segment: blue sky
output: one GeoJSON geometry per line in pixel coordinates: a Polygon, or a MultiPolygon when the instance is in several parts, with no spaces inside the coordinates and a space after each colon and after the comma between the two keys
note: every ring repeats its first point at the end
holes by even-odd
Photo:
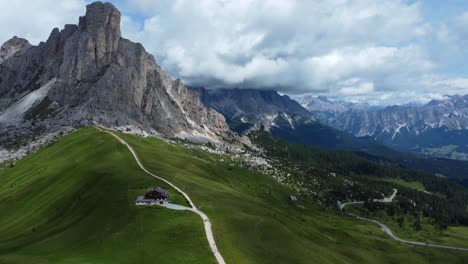
{"type": "MultiPolygon", "coordinates": [[[[431,99],[438,99],[447,94],[468,94],[468,66],[466,62],[468,38],[468,1],[458,0],[437,1],[383,0],[320,0],[314,1],[240,0],[116,0],[112,1],[122,12],[122,31],[124,37],[142,43],[149,52],[153,53],[159,64],[175,78],[181,78],[185,83],[213,88],[228,87],[274,89],[287,94],[313,94],[354,101],[363,101],[373,104],[401,104],[409,102],[426,102],[431,99]]],[[[66,23],[77,23],[78,16],[84,14],[87,1],[81,0],[37,0],[33,1],[21,0],[12,1],[0,0],[4,9],[0,22],[4,26],[0,31],[0,43],[14,35],[23,36],[35,44],[42,40],[46,40],[53,27],[61,27],[66,23]]]]}

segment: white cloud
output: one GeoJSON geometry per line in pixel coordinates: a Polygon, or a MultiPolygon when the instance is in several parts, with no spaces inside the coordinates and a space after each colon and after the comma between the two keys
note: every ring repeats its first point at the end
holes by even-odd
{"type": "Polygon", "coordinates": [[[398,48],[396,47],[370,46],[368,47],[347,47],[340,49],[334,50],[321,56],[313,57],[306,60],[308,70],[312,73],[310,82],[315,81],[318,85],[322,85],[327,82],[338,82],[356,75],[363,77],[373,77],[377,79],[383,75],[394,75],[425,71],[432,67],[431,63],[419,47],[415,46],[411,46],[398,48]]]}
{"type": "MultiPolygon", "coordinates": [[[[311,93],[345,97],[354,100],[365,100],[376,103],[405,101],[438,96],[444,91],[451,93],[468,93],[465,76],[442,73],[457,67],[463,63],[467,41],[468,11],[438,24],[424,18],[423,9],[425,2],[401,0],[323,0],[311,1],[291,0],[287,1],[269,0],[118,0],[118,5],[123,13],[122,30],[124,37],[143,43],[146,49],[155,55],[158,63],[174,77],[181,78],[188,84],[215,87],[227,86],[276,89],[284,93],[311,93]]],[[[78,17],[85,12],[85,0],[18,0],[12,1],[0,0],[2,8],[0,42],[5,41],[15,35],[26,37],[34,44],[46,39],[53,27],[61,27],[67,23],[78,23],[78,17]]]]}
{"type": "MultiPolygon", "coordinates": [[[[468,36],[467,32],[468,24],[468,12],[464,12],[459,15],[441,24],[438,28],[436,32],[436,37],[439,42],[441,42],[443,47],[447,48],[451,51],[466,50],[466,46],[468,43],[468,36]]],[[[440,51],[445,52],[444,49],[440,51]]]]}
{"type": "Polygon", "coordinates": [[[0,22],[1,27],[0,34],[0,43],[3,43],[14,36],[23,37],[27,39],[33,44],[37,44],[41,41],[45,41],[54,27],[62,28],[66,24],[77,24],[79,16],[84,14],[86,4],[84,0],[66,0],[62,1],[48,0],[0,0],[1,11],[0,22]]]}
{"type": "Polygon", "coordinates": [[[353,78],[340,83],[343,87],[339,89],[339,94],[343,95],[344,96],[367,95],[373,92],[374,90],[374,83],[370,82],[363,81],[358,78],[353,78]]]}
{"type": "MultiPolygon", "coordinates": [[[[406,84],[403,86],[412,88],[394,89],[387,91],[371,91],[370,84],[367,88],[363,85],[360,85],[366,82],[362,80],[353,80],[347,84],[352,89],[346,90],[340,90],[340,93],[333,94],[332,97],[337,97],[348,101],[357,102],[365,101],[373,105],[395,104],[416,103],[426,103],[433,99],[441,99],[447,95],[466,94],[468,90],[468,78],[452,77],[443,77],[439,75],[423,75],[419,78],[409,81],[412,85],[406,84]],[[359,92],[364,91],[368,88],[368,92],[359,92]]],[[[347,83],[342,83],[345,87],[347,83]]]]}
{"type": "Polygon", "coordinates": [[[439,94],[446,94],[450,95],[464,93],[468,90],[468,78],[460,77],[442,77],[435,75],[429,75],[423,77],[421,81],[422,86],[429,90],[434,90],[439,92],[439,94]]]}
{"type": "Polygon", "coordinates": [[[422,15],[420,2],[411,3],[401,0],[358,0],[354,1],[334,0],[309,1],[211,0],[191,1],[187,0],[169,1],[149,1],[127,0],[127,5],[147,16],[141,29],[135,33],[134,21],[124,19],[124,34],[145,44],[148,50],[153,53],[166,70],[190,84],[216,87],[225,86],[275,88],[286,93],[325,91],[331,94],[345,94],[389,92],[392,85],[398,85],[398,89],[408,85],[408,80],[432,70],[435,66],[423,47],[414,40],[427,36],[430,28],[422,15]],[[351,78],[359,78],[366,81],[355,87],[343,87],[340,83],[351,78]]]}

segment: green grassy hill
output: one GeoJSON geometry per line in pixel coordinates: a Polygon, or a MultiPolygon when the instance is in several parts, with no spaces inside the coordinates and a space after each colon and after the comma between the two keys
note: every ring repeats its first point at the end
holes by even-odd
{"type": "MultiPolygon", "coordinates": [[[[0,263],[215,263],[204,235],[201,219],[191,212],[176,212],[161,208],[136,208],[133,200],[147,188],[163,184],[141,172],[127,149],[109,135],[92,128],[79,130],[56,143],[18,162],[16,167],[0,170],[0,263]]],[[[189,194],[197,206],[210,217],[218,247],[227,263],[456,263],[467,263],[468,252],[408,246],[391,240],[377,226],[342,215],[326,211],[317,205],[300,199],[296,205],[287,201],[292,190],[267,176],[221,161],[222,157],[199,150],[187,148],[180,144],[170,144],[158,139],[122,135],[134,148],[147,169],[171,181],[189,194]]],[[[182,198],[175,196],[176,202],[183,202],[182,198]]]]}
{"type": "Polygon", "coordinates": [[[212,220],[219,249],[228,263],[395,263],[406,262],[411,263],[458,262],[462,263],[468,259],[468,253],[410,246],[393,241],[374,225],[345,216],[324,211],[315,204],[302,200],[296,206],[288,202],[288,196],[293,192],[270,177],[252,172],[220,161],[220,157],[197,150],[189,150],[179,145],[167,144],[157,139],[122,135],[135,148],[146,167],[182,187],[212,220]]]}
{"type": "Polygon", "coordinates": [[[16,167],[0,170],[0,263],[215,263],[205,239],[201,218],[191,212],[176,212],[160,208],[137,208],[134,204],[135,197],[144,193],[147,188],[165,185],[141,172],[141,171],[124,146],[116,142],[112,136],[93,129],[83,129],[64,138],[59,142],[36,153],[18,162],[16,167]]]}

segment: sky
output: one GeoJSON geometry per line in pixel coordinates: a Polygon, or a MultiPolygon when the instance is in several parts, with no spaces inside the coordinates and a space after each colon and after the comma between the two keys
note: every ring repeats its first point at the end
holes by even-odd
{"type": "MultiPolygon", "coordinates": [[[[468,94],[468,0],[429,0],[425,1],[405,0],[301,0],[112,0],[122,13],[122,33],[124,37],[143,44],[148,51],[154,55],[158,63],[173,77],[182,79],[188,85],[212,88],[243,88],[272,89],[288,95],[323,95],[331,98],[376,105],[401,104],[412,102],[424,103],[432,99],[442,99],[445,95],[468,94]]],[[[62,28],[65,23],[77,23],[78,17],[85,13],[86,0],[0,0],[2,8],[0,39],[1,44],[14,35],[28,39],[33,45],[45,41],[54,27],[62,28]]]]}

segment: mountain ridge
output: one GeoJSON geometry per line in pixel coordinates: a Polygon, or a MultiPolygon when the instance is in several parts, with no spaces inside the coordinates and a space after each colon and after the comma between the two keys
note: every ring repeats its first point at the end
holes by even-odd
{"type": "Polygon", "coordinates": [[[212,108],[223,114],[233,130],[242,133],[260,125],[268,128],[276,126],[285,126],[293,128],[296,123],[307,122],[314,122],[315,120],[311,114],[298,103],[286,95],[279,95],[276,91],[270,90],[240,89],[233,88],[227,89],[208,89],[201,87],[191,87],[190,89],[198,92],[202,101],[205,106],[212,108]]]}
{"type": "Polygon", "coordinates": [[[415,151],[436,156],[463,159],[468,159],[468,155],[463,158],[463,153],[468,153],[468,95],[457,95],[447,97],[442,100],[433,100],[424,105],[388,106],[381,109],[355,110],[350,110],[342,113],[328,123],[336,128],[350,133],[359,137],[365,137],[378,142],[406,151],[415,151]],[[452,146],[453,151],[440,149],[452,146]]]}
{"type": "Polygon", "coordinates": [[[24,50],[33,46],[25,39],[14,36],[13,38],[7,41],[1,46],[0,51],[0,63],[15,55],[15,54],[24,50]]]}
{"type": "Polygon", "coordinates": [[[348,111],[352,109],[358,109],[360,110],[369,109],[373,107],[366,103],[355,103],[339,100],[331,100],[324,96],[301,95],[293,97],[296,101],[300,103],[304,108],[311,112],[313,116],[322,122],[327,123],[335,118],[342,113],[348,111]]]}
{"type": "Polygon", "coordinates": [[[112,3],[95,2],[87,6],[85,15],[79,18],[78,25],[66,25],[61,31],[57,28],[53,29],[47,41],[17,52],[0,63],[0,130],[10,135],[10,139],[22,131],[29,130],[37,132],[30,136],[57,130],[63,126],[71,126],[102,125],[107,127],[130,126],[146,129],[152,129],[165,136],[190,138],[192,135],[212,141],[221,141],[234,138],[221,114],[204,106],[195,92],[188,90],[180,80],[174,80],[162,70],[151,54],[147,53],[142,45],[123,38],[120,29],[121,14],[112,3]],[[9,120],[5,114],[9,110],[30,94],[45,87],[49,87],[45,93],[26,104],[13,120],[9,120]],[[27,115],[32,120],[24,120],[27,115]]]}

